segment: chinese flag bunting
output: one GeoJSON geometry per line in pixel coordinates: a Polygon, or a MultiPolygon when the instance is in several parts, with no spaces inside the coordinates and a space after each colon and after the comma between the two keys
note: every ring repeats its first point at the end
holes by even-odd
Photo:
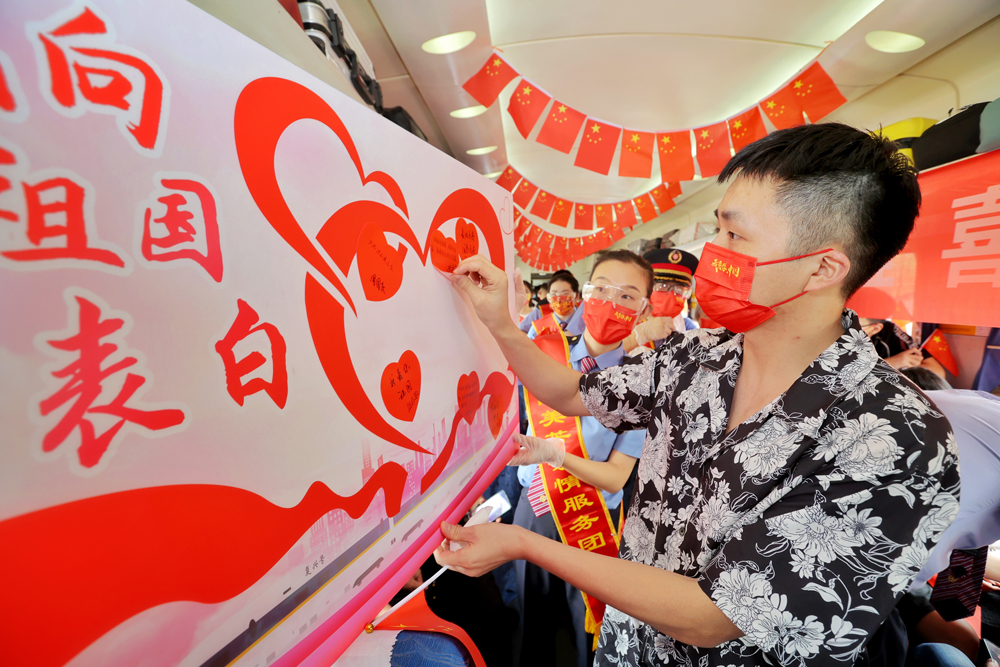
{"type": "Polygon", "coordinates": [[[512,192],[517,184],[522,178],[520,174],[512,167],[508,166],[497,179],[496,183],[507,190],[512,192]]]}
{"type": "Polygon", "coordinates": [[[649,192],[631,200],[638,212],[643,223],[648,222],[658,216],[649,192]]]}
{"type": "Polygon", "coordinates": [[[759,106],[777,129],[785,129],[803,124],[804,120],[799,102],[794,93],[790,89],[791,83],[763,101],[759,106]]]}
{"type": "Polygon", "coordinates": [[[724,120],[723,122],[699,128],[694,130],[697,150],[697,157],[702,177],[706,178],[718,175],[731,157],[730,151],[728,127],[724,120]]]}
{"type": "Polygon", "coordinates": [[[617,228],[632,227],[637,223],[631,201],[618,202],[614,205],[615,215],[615,223],[612,228],[617,228]]]}
{"type": "Polygon", "coordinates": [[[523,179],[513,193],[513,201],[523,210],[525,210],[532,197],[538,189],[537,186],[531,183],[527,179],[523,179]]]}
{"type": "Polygon", "coordinates": [[[543,190],[539,191],[531,210],[531,214],[537,216],[543,220],[547,220],[554,204],[557,198],[553,195],[543,190]]]}
{"type": "Polygon", "coordinates": [[[665,183],[667,189],[667,193],[671,198],[675,198],[680,196],[682,193],[681,183],[674,181],[676,182],[665,183]]]}
{"type": "Polygon", "coordinates": [[[495,51],[479,71],[463,84],[463,88],[478,102],[484,106],[490,106],[496,99],[504,87],[519,74],[502,59],[495,51]]]}
{"type": "Polygon", "coordinates": [[[601,205],[596,205],[595,210],[596,226],[600,228],[604,228],[612,226],[614,224],[613,217],[613,206],[608,204],[603,204],[601,205]]]}
{"type": "Polygon", "coordinates": [[[737,152],[751,143],[767,135],[766,129],[758,107],[755,106],[745,112],[736,116],[728,121],[730,135],[733,147],[737,152]]]}
{"type": "Polygon", "coordinates": [[[800,108],[808,115],[810,122],[815,123],[845,103],[846,99],[840,92],[836,85],[817,61],[804,71],[787,86],[792,91],[799,103],[800,108]]]}
{"type": "Polygon", "coordinates": [[[583,137],[579,146],[574,164],[578,166],[604,175],[608,175],[618,144],[618,140],[623,128],[600,122],[588,117],[585,125],[583,137]]]}
{"type": "Polygon", "coordinates": [[[516,226],[514,236],[515,240],[520,239],[529,228],[531,226],[530,223],[526,217],[520,214],[520,212],[515,211],[516,226]]]}
{"type": "Polygon", "coordinates": [[[661,213],[665,212],[674,206],[674,203],[668,192],[665,184],[661,184],[648,193],[652,197],[661,213]]]}
{"type": "Polygon", "coordinates": [[[686,180],[692,180],[694,176],[694,165],[691,148],[690,130],[684,130],[676,132],[656,134],[655,139],[659,156],[661,178],[662,182],[672,182],[686,180]]]}
{"type": "Polygon", "coordinates": [[[511,98],[507,109],[510,116],[523,137],[527,138],[544,111],[551,97],[523,78],[511,98]]]}
{"type": "Polygon", "coordinates": [[[566,154],[570,153],[578,135],[581,127],[586,119],[585,115],[567,106],[559,101],[555,100],[537,136],[536,141],[566,154]]]}
{"type": "Polygon", "coordinates": [[[619,176],[628,177],[649,178],[651,174],[653,149],[655,138],[653,133],[635,131],[626,129],[622,135],[619,168],[619,176]]]}
{"type": "Polygon", "coordinates": [[[570,216],[573,211],[574,204],[565,200],[557,199],[553,208],[550,223],[560,227],[567,227],[570,216]]]}
{"type": "Polygon", "coordinates": [[[958,366],[951,351],[948,343],[944,336],[939,329],[935,329],[934,331],[923,344],[922,348],[929,353],[947,369],[952,375],[957,376],[959,372],[958,366]]]}
{"type": "Polygon", "coordinates": [[[576,203],[574,218],[574,229],[581,230],[592,230],[594,227],[594,205],[576,203]]]}

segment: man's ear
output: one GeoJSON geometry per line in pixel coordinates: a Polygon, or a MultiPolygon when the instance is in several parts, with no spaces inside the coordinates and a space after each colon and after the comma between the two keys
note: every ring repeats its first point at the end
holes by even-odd
{"type": "Polygon", "coordinates": [[[851,263],[846,254],[838,250],[832,250],[821,257],[819,265],[809,279],[804,289],[807,292],[841,285],[850,272],[851,263]]]}
{"type": "Polygon", "coordinates": [[[876,322],[869,325],[863,326],[862,329],[868,336],[870,338],[874,336],[880,332],[883,328],[884,324],[880,322],[876,322]]]}

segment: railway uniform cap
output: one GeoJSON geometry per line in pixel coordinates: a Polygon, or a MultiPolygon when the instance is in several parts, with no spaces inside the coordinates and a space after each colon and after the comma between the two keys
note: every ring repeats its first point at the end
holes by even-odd
{"type": "Polygon", "coordinates": [[[642,256],[652,265],[656,281],[668,280],[677,282],[687,285],[691,285],[692,277],[698,265],[698,257],[688,252],[675,248],[653,249],[642,256]]]}

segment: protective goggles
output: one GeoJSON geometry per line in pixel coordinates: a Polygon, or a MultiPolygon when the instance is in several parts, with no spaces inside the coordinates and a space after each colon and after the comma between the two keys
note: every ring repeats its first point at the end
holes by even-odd
{"type": "Polygon", "coordinates": [[[572,292],[560,293],[549,292],[548,296],[548,300],[550,303],[563,302],[572,302],[575,297],[575,293],[572,292]]]}
{"type": "Polygon", "coordinates": [[[661,282],[655,282],[653,288],[654,292],[673,293],[685,298],[689,297],[691,292],[691,287],[680,283],[669,281],[661,282]]]}
{"type": "Polygon", "coordinates": [[[635,292],[613,285],[603,284],[587,283],[583,284],[581,292],[585,302],[593,299],[610,302],[621,308],[635,312],[641,312],[648,304],[648,299],[638,296],[635,292]]]}

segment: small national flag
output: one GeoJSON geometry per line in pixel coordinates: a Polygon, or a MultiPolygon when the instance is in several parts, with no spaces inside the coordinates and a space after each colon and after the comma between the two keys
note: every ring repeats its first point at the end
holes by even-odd
{"type": "Polygon", "coordinates": [[[667,194],[671,197],[676,199],[677,197],[681,196],[682,192],[682,188],[680,182],[674,181],[675,182],[664,183],[667,187],[667,194]]]}
{"type": "Polygon", "coordinates": [[[665,184],[661,184],[652,190],[649,194],[655,202],[660,212],[663,213],[673,207],[674,203],[668,192],[665,184]]]}
{"type": "Polygon", "coordinates": [[[516,225],[514,235],[515,242],[521,239],[530,226],[530,223],[526,217],[522,215],[517,211],[515,211],[515,219],[516,225]]]}
{"type": "Polygon", "coordinates": [[[613,206],[609,204],[595,205],[595,212],[596,226],[600,228],[606,228],[611,226],[614,224],[613,217],[613,206]]]}
{"type": "Polygon", "coordinates": [[[954,376],[958,375],[959,369],[945,337],[939,329],[935,329],[934,331],[923,344],[922,348],[932,355],[943,366],[954,376]]]}
{"type": "Polygon", "coordinates": [[[608,175],[618,144],[618,140],[622,130],[620,127],[600,122],[588,117],[586,123],[583,135],[574,164],[578,166],[604,175],[608,175]]]}
{"type": "Polygon", "coordinates": [[[632,200],[632,202],[635,206],[643,223],[648,222],[656,218],[658,215],[648,192],[632,200]]]}
{"type": "Polygon", "coordinates": [[[734,150],[738,152],[744,147],[767,135],[766,129],[758,107],[754,107],[736,116],[728,121],[729,131],[734,150]]]}
{"type": "Polygon", "coordinates": [[[803,124],[804,120],[800,105],[793,92],[786,86],[761,102],[760,107],[777,129],[785,129],[803,124]]]}
{"type": "Polygon", "coordinates": [[[586,119],[585,114],[579,112],[556,100],[555,100],[536,138],[537,142],[567,154],[571,151],[581,128],[586,119]]]}
{"type": "Polygon", "coordinates": [[[527,138],[541,116],[551,97],[527,80],[522,78],[510,100],[507,110],[516,127],[523,137],[527,138]]]}
{"type": "Polygon", "coordinates": [[[702,177],[706,178],[718,175],[731,157],[727,123],[723,122],[695,129],[694,131],[697,149],[697,157],[702,177]]]}
{"type": "Polygon", "coordinates": [[[554,225],[561,227],[567,227],[571,213],[572,215],[574,203],[561,199],[557,199],[552,209],[552,214],[549,222],[554,225]]]}
{"type": "Polygon", "coordinates": [[[514,203],[523,210],[525,210],[532,197],[539,188],[526,179],[522,179],[518,187],[514,190],[513,197],[514,203]]]}
{"type": "Polygon", "coordinates": [[[496,183],[507,190],[512,192],[522,177],[512,166],[508,166],[497,179],[496,183]]]}
{"type": "Polygon", "coordinates": [[[463,84],[463,88],[478,102],[484,106],[490,106],[496,99],[505,86],[519,74],[503,60],[504,59],[494,52],[480,70],[463,84]]]}
{"type": "Polygon", "coordinates": [[[690,130],[684,130],[676,132],[657,134],[655,138],[660,162],[661,180],[665,182],[673,182],[694,179],[694,165],[691,147],[690,130]]]}
{"type": "Polygon", "coordinates": [[[653,148],[655,140],[655,134],[626,129],[622,134],[619,167],[619,176],[626,177],[649,178],[651,174],[653,158],[653,148]]]}
{"type": "Polygon", "coordinates": [[[631,200],[627,201],[619,202],[614,205],[615,215],[615,223],[612,228],[622,228],[634,226],[637,222],[631,200]]]}
{"type": "Polygon", "coordinates": [[[536,216],[544,220],[547,220],[554,204],[556,200],[555,196],[543,190],[539,190],[531,210],[531,214],[536,216]]]}
{"type": "Polygon", "coordinates": [[[577,203],[574,214],[574,229],[581,230],[592,230],[594,227],[594,205],[577,203]]]}
{"type": "Polygon", "coordinates": [[[799,103],[800,108],[805,112],[811,122],[815,123],[845,103],[846,99],[840,92],[836,85],[817,61],[798,76],[788,86],[794,94],[799,103]]]}

